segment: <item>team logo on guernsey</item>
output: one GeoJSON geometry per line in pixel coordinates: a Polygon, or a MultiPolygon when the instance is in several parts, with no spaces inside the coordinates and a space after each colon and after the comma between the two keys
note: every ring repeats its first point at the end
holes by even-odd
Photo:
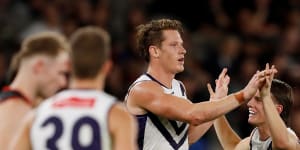
{"type": "Polygon", "coordinates": [[[95,102],[95,98],[82,98],[74,97],[70,97],[68,98],[63,100],[59,100],[53,103],[52,106],[52,107],[56,108],[63,107],[93,107],[95,102]]]}

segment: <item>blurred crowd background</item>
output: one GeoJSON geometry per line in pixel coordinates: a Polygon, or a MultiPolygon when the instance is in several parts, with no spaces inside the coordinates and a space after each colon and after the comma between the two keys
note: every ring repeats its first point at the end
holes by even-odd
{"type": "MultiPolygon", "coordinates": [[[[73,0],[0,0],[0,77],[1,87],[10,82],[7,76],[12,56],[19,50],[21,41],[29,35],[38,32],[47,30],[60,32],[69,37],[77,28],[88,25],[99,26],[109,31],[112,37],[112,52],[114,67],[107,81],[106,91],[117,96],[121,100],[123,100],[129,86],[141,73],[145,72],[146,64],[135,48],[135,27],[152,19],[165,17],[182,21],[185,28],[184,44],[188,52],[185,59],[185,71],[176,77],[185,83],[189,97],[194,103],[209,100],[209,94],[206,87],[207,83],[213,83],[224,66],[228,68],[231,79],[229,93],[234,92],[244,87],[256,71],[264,68],[265,63],[274,64],[279,71],[275,77],[289,83],[294,88],[294,106],[289,126],[295,130],[300,137],[300,33],[300,0],[204,0],[200,1],[190,0],[73,0]]],[[[248,136],[253,127],[247,124],[248,110],[246,105],[230,112],[227,116],[233,127],[241,137],[248,136]]],[[[203,138],[193,145],[190,149],[221,149],[213,128],[211,128],[203,138]]]]}

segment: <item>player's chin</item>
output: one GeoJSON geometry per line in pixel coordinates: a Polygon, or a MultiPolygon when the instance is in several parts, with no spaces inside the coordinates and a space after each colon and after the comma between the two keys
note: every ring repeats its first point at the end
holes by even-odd
{"type": "Polygon", "coordinates": [[[184,71],[184,66],[183,65],[179,65],[177,68],[177,72],[179,73],[184,71]]]}
{"type": "Polygon", "coordinates": [[[251,124],[255,124],[255,122],[253,118],[251,117],[248,118],[248,123],[251,124]]]}
{"type": "Polygon", "coordinates": [[[177,69],[176,72],[176,73],[180,73],[184,71],[184,68],[179,68],[181,69],[177,69]]]}
{"type": "Polygon", "coordinates": [[[253,118],[249,117],[248,119],[248,123],[254,126],[258,125],[260,123],[258,121],[253,118]]]}

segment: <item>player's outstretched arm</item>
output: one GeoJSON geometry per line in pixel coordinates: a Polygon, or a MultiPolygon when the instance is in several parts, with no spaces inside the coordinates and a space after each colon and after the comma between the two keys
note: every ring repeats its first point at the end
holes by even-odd
{"type": "MultiPolygon", "coordinates": [[[[213,121],[214,127],[218,138],[224,150],[231,150],[235,148],[236,146],[241,140],[240,138],[231,127],[226,119],[224,115],[220,117],[213,121]]],[[[229,76],[226,75],[225,77],[219,76],[219,77],[215,82],[216,85],[215,92],[213,90],[210,84],[207,85],[208,90],[210,95],[210,100],[212,101],[216,101],[223,97],[225,97],[228,93],[228,85],[230,80],[229,76]]]]}
{"type": "Polygon", "coordinates": [[[149,111],[157,115],[170,119],[177,120],[189,123],[193,125],[199,125],[206,122],[213,120],[241,105],[242,103],[246,102],[252,98],[257,90],[259,86],[263,84],[265,76],[270,74],[270,71],[262,71],[255,74],[246,87],[242,90],[236,93],[234,93],[220,99],[220,101],[210,101],[198,103],[194,104],[182,98],[168,94],[165,94],[162,88],[156,83],[152,81],[148,81],[142,82],[136,85],[132,88],[130,92],[127,100],[127,104],[128,108],[131,112],[137,108],[149,111]]]}
{"type": "MultiPolygon", "coordinates": [[[[230,81],[230,77],[226,74],[227,72],[227,68],[224,68],[220,74],[219,75],[218,79],[215,80],[216,88],[215,88],[217,92],[218,93],[214,94],[210,84],[208,84],[208,86],[210,94],[210,100],[212,101],[218,98],[221,98],[227,96],[228,90],[228,85],[230,81]]],[[[188,134],[189,144],[191,144],[195,142],[201,138],[213,124],[213,121],[210,121],[196,126],[194,125],[190,125],[188,134]]]]}
{"type": "Polygon", "coordinates": [[[127,111],[121,104],[116,104],[111,108],[109,116],[109,128],[111,135],[112,133],[113,145],[113,149],[116,150],[137,150],[137,128],[136,121],[127,111]]]}
{"type": "Polygon", "coordinates": [[[218,139],[222,146],[224,150],[233,150],[241,141],[241,139],[237,134],[232,128],[228,122],[225,116],[222,116],[218,118],[214,121],[214,126],[218,139]]]}
{"type": "MultiPolygon", "coordinates": [[[[241,140],[241,139],[233,129],[232,129],[225,116],[222,116],[214,121],[214,125],[217,135],[218,138],[222,146],[225,150],[238,149],[247,149],[249,146],[249,138],[248,138],[241,140]]],[[[275,73],[277,72],[275,68],[275,67],[271,69],[267,68],[262,72],[258,72],[254,75],[245,88],[243,92],[246,92],[242,94],[249,94],[249,98],[251,99],[251,97],[250,96],[255,94],[258,89],[265,83],[266,78],[271,76],[275,73]],[[263,78],[259,79],[259,77],[260,76],[263,78]],[[256,79],[258,79],[257,83],[256,79]]],[[[208,86],[208,90],[210,91],[210,95],[215,95],[215,94],[210,86],[208,86]]],[[[220,93],[220,90],[216,89],[216,93],[220,93]]],[[[216,82],[216,86],[217,85],[221,83],[216,82]]],[[[222,94],[223,92],[221,91],[222,94]]]]}
{"type": "MultiPolygon", "coordinates": [[[[281,118],[278,112],[278,111],[282,111],[282,109],[286,109],[279,105],[275,106],[275,105],[271,97],[271,86],[274,75],[275,74],[272,74],[266,78],[266,82],[262,87],[260,90],[260,96],[262,100],[263,105],[265,114],[266,114],[266,120],[268,123],[270,129],[272,140],[272,144],[273,148],[279,149],[292,150],[296,150],[296,147],[298,143],[298,138],[287,130],[287,128],[284,122],[281,118]]],[[[268,63],[266,66],[266,70],[270,69],[268,63]]],[[[271,69],[275,68],[274,67],[273,65],[271,69]]]]}
{"type": "Polygon", "coordinates": [[[33,111],[27,113],[23,121],[22,122],[21,127],[18,129],[16,134],[9,145],[9,150],[31,150],[30,133],[31,126],[33,121],[35,117],[35,112],[33,111]]]}

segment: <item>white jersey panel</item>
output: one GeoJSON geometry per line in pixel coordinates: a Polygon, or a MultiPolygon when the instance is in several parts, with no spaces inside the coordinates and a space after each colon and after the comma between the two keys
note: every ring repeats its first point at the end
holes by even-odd
{"type": "MultiPolygon", "coordinates": [[[[148,150],[188,150],[189,147],[188,142],[187,133],[189,125],[183,122],[172,120],[167,119],[156,115],[150,112],[146,112],[148,113],[144,115],[140,115],[136,116],[138,120],[139,126],[139,134],[138,139],[139,149],[148,150]]],[[[166,94],[171,94],[183,98],[187,100],[186,97],[185,89],[183,85],[180,81],[173,79],[172,84],[172,88],[168,88],[166,87],[158,81],[148,74],[144,74],[137,79],[132,85],[132,88],[137,83],[151,80],[160,84],[166,94]]],[[[128,92],[130,92],[131,87],[128,92]]]]}
{"type": "Polygon", "coordinates": [[[111,150],[111,138],[109,134],[108,123],[108,116],[110,108],[115,104],[115,97],[100,91],[92,90],[82,90],[76,89],[74,90],[69,90],[63,91],[43,102],[37,110],[37,114],[31,130],[31,138],[33,149],[37,150],[50,149],[54,149],[69,150],[79,148],[93,148],[105,150],[111,150]]]}
{"type": "MultiPolygon", "coordinates": [[[[259,133],[258,128],[254,128],[252,132],[253,132],[250,139],[250,150],[272,150],[272,139],[270,136],[267,140],[263,141],[260,140],[260,136],[259,133]]],[[[288,132],[296,136],[295,132],[292,129],[288,128],[287,127],[288,132]]]]}

